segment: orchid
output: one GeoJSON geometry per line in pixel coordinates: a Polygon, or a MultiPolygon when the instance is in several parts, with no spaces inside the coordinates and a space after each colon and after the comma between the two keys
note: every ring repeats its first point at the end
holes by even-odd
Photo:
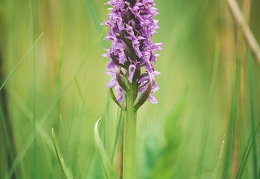
{"type": "Polygon", "coordinates": [[[157,60],[158,54],[154,53],[158,50],[161,50],[161,43],[152,43],[152,35],[156,33],[156,29],[158,29],[158,20],[154,20],[153,17],[158,14],[157,10],[154,6],[153,0],[111,0],[105,4],[112,6],[113,7],[108,9],[112,12],[108,16],[109,19],[101,24],[109,27],[109,31],[105,39],[112,42],[110,49],[106,49],[106,53],[102,55],[110,60],[109,61],[105,72],[112,77],[106,86],[111,89],[112,97],[119,106],[125,109],[123,102],[130,90],[130,86],[132,86],[134,91],[134,102],[136,111],[148,98],[149,102],[154,104],[157,103],[157,99],[152,94],[160,89],[159,88],[155,80],[155,76],[159,75],[160,73],[154,70],[157,60]],[[117,92],[117,97],[114,96],[113,88],[116,88],[117,92]]]}
{"type": "Polygon", "coordinates": [[[154,20],[153,17],[158,14],[157,10],[154,6],[153,0],[111,0],[105,4],[112,6],[108,15],[108,20],[102,23],[104,25],[109,27],[108,35],[104,39],[112,42],[110,49],[106,49],[106,53],[102,56],[109,59],[106,69],[106,73],[111,77],[107,85],[110,90],[112,99],[120,107],[126,112],[124,123],[123,150],[123,179],[131,179],[135,178],[136,171],[135,167],[136,149],[135,144],[137,111],[147,100],[153,104],[158,103],[157,99],[154,97],[153,93],[159,90],[155,77],[160,74],[160,73],[153,68],[156,66],[158,54],[156,54],[156,50],[161,50],[161,43],[152,43],[152,36],[157,33],[155,30],[159,28],[158,24],[158,20],[154,20]],[[117,97],[115,94],[113,89],[117,90],[117,97]]]}

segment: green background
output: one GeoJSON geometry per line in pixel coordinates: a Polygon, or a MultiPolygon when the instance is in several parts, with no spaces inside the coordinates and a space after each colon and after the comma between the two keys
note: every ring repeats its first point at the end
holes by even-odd
{"type": "MultiPolygon", "coordinates": [[[[95,122],[102,117],[100,131],[107,153],[111,158],[116,136],[118,108],[112,100],[106,87],[109,77],[105,72],[107,59],[101,57],[105,48],[109,48],[111,42],[103,41],[108,29],[100,24],[107,19],[108,10],[104,0],[0,0],[0,86],[11,75],[1,91],[0,122],[0,178],[65,178],[55,153],[51,135],[51,127],[55,130],[62,155],[72,171],[74,178],[104,178],[102,166],[95,151],[93,132],[95,122]],[[34,47],[34,41],[44,33],[34,47]]],[[[159,102],[156,106],[146,102],[138,112],[137,129],[137,178],[181,178],[233,178],[237,176],[248,179],[260,174],[260,132],[252,136],[260,121],[260,68],[243,39],[240,29],[234,22],[226,1],[200,0],[155,0],[159,15],[154,18],[160,20],[158,34],[154,35],[153,42],[163,42],[163,50],[158,58],[156,70],[163,73],[156,78],[161,89],[155,95],[159,102]]],[[[241,10],[246,3],[251,2],[250,11],[246,16],[251,18],[249,24],[256,39],[260,44],[260,2],[256,0],[239,0],[241,10]]],[[[113,163],[117,171],[120,169],[121,154],[118,146],[113,163]]]]}

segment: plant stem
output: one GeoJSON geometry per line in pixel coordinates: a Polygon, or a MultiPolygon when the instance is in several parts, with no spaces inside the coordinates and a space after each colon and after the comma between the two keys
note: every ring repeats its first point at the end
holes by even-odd
{"type": "Polygon", "coordinates": [[[137,114],[135,109],[134,108],[134,103],[136,90],[134,84],[131,84],[130,90],[127,94],[127,103],[126,116],[124,124],[124,129],[123,148],[123,179],[133,179],[135,178],[136,170],[135,164],[136,152],[136,122],[137,114]]]}
{"type": "Polygon", "coordinates": [[[260,63],[260,48],[256,40],[247,23],[244,17],[241,12],[237,3],[235,0],[227,0],[228,4],[234,18],[240,27],[247,42],[250,48],[254,54],[258,63],[259,65],[260,63]]]}

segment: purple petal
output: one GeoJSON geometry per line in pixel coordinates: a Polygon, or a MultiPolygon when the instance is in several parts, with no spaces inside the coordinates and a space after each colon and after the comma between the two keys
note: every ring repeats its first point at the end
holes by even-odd
{"type": "Polygon", "coordinates": [[[120,104],[123,100],[124,98],[124,90],[119,86],[117,86],[116,89],[118,93],[117,98],[117,100],[120,104]]]}
{"type": "Polygon", "coordinates": [[[153,104],[157,104],[158,102],[156,98],[151,94],[150,94],[148,98],[148,101],[153,104]]]}
{"type": "Polygon", "coordinates": [[[109,82],[107,84],[108,89],[109,88],[113,88],[116,84],[116,79],[115,78],[111,78],[109,82]]]}
{"type": "Polygon", "coordinates": [[[116,65],[114,61],[112,60],[110,60],[107,65],[107,69],[112,69],[116,67],[116,65]]]}

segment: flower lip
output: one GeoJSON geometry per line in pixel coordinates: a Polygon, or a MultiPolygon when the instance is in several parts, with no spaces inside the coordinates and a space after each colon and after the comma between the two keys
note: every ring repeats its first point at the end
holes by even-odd
{"type": "Polygon", "coordinates": [[[135,65],[131,64],[129,67],[129,74],[128,79],[131,84],[135,73],[136,67],[135,65]]]}

